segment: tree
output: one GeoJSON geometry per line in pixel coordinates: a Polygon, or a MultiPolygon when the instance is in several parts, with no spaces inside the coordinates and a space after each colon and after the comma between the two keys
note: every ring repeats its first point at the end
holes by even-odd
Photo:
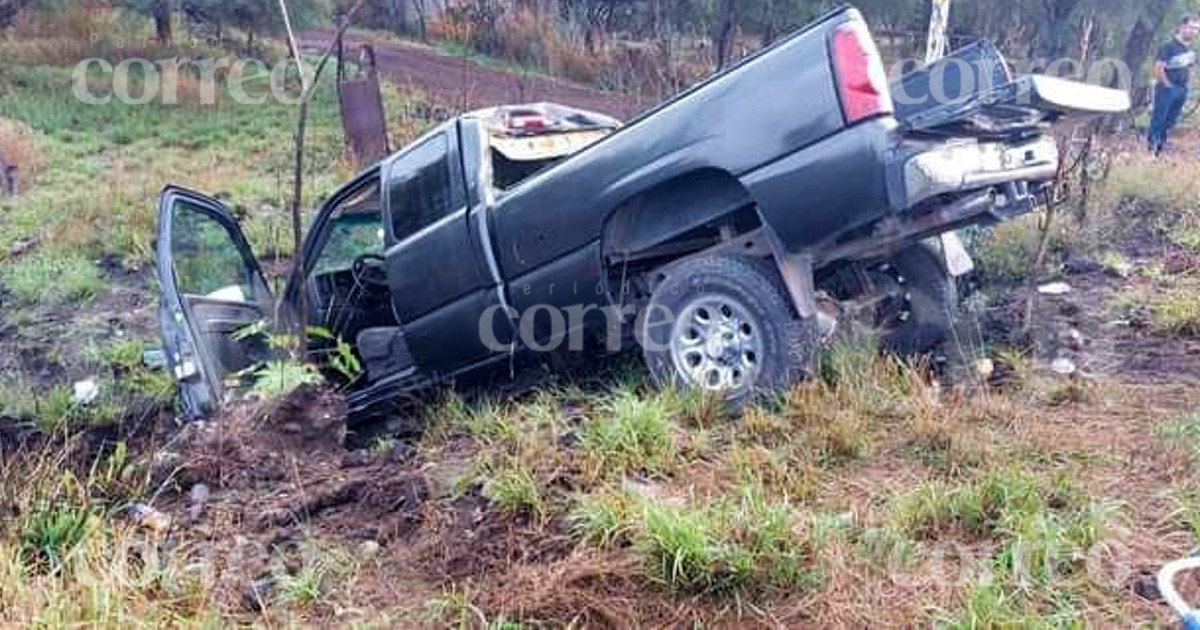
{"type": "MultiPolygon", "coordinates": [[[[226,25],[246,31],[249,42],[253,42],[254,34],[280,33],[283,29],[283,20],[279,10],[278,0],[184,0],[185,10],[191,15],[214,24],[226,25]]],[[[313,23],[324,17],[325,4],[319,0],[287,0],[294,27],[313,23]]],[[[128,1],[144,2],[147,0],[123,0],[128,1]]]]}
{"type": "Polygon", "coordinates": [[[19,13],[25,8],[33,4],[35,0],[0,0],[0,30],[9,26],[16,20],[19,13]]]}
{"type": "Polygon", "coordinates": [[[173,43],[172,19],[174,8],[173,0],[116,0],[113,5],[139,12],[150,17],[154,21],[157,41],[161,45],[167,46],[173,43]]]}

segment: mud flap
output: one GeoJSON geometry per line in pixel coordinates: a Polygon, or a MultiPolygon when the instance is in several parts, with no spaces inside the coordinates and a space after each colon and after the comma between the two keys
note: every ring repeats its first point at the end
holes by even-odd
{"type": "Polygon", "coordinates": [[[814,263],[812,255],[804,253],[794,254],[789,253],[776,233],[768,226],[764,226],[763,230],[775,263],[797,314],[804,320],[815,316],[819,313],[816,297],[814,270],[814,263]]]}
{"type": "Polygon", "coordinates": [[[957,232],[951,231],[943,234],[936,238],[927,241],[927,245],[939,254],[946,272],[952,277],[962,277],[973,271],[975,267],[973,260],[967,251],[963,242],[957,232]]]}

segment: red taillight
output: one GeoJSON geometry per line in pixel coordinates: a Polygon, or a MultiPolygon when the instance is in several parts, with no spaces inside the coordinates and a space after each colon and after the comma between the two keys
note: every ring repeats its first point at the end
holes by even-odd
{"type": "Polygon", "coordinates": [[[855,20],[838,27],[833,37],[833,58],[836,77],[844,115],[848,124],[860,121],[870,117],[893,112],[893,104],[888,87],[886,74],[879,52],[864,22],[855,20]]]}
{"type": "Polygon", "coordinates": [[[543,131],[550,126],[550,122],[545,116],[538,114],[517,113],[515,114],[510,114],[507,121],[507,125],[510,130],[526,132],[538,132],[543,131]]]}

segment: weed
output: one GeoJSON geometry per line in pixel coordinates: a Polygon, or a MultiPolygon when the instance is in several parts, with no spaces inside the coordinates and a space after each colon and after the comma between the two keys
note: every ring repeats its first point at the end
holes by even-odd
{"type": "Polygon", "coordinates": [[[950,526],[957,526],[968,532],[980,535],[988,534],[1015,514],[1035,512],[1045,508],[1044,491],[1030,475],[1014,470],[992,471],[974,482],[952,486],[942,482],[926,482],[902,498],[896,505],[893,512],[893,523],[902,531],[912,534],[929,535],[938,529],[950,526]]]}
{"type": "Polygon", "coordinates": [[[935,467],[951,475],[956,475],[981,465],[986,461],[986,452],[983,439],[979,435],[968,431],[956,409],[945,409],[938,413],[922,413],[912,420],[905,452],[927,465],[935,467]]]}
{"type": "MultiPolygon", "coordinates": [[[[1037,216],[1027,216],[995,226],[981,239],[981,243],[973,252],[980,275],[993,282],[1015,284],[1025,280],[1034,272],[1033,261],[1036,259],[1041,237],[1037,216]]],[[[1050,254],[1056,254],[1066,248],[1066,238],[1060,227],[1052,236],[1050,254]]]]}
{"type": "Polygon", "coordinates": [[[637,509],[635,498],[624,492],[608,490],[597,494],[587,495],[581,498],[568,517],[573,532],[585,543],[601,548],[609,548],[626,544],[628,540],[637,509]]]}
{"type": "Polygon", "coordinates": [[[691,388],[678,389],[674,388],[668,388],[661,393],[665,403],[673,412],[674,416],[685,426],[703,429],[713,428],[729,418],[729,409],[727,404],[721,396],[710,391],[691,388]]]}
{"type": "Polygon", "coordinates": [[[472,405],[452,390],[447,390],[427,413],[428,427],[425,434],[425,443],[434,444],[442,442],[455,435],[470,435],[486,442],[496,441],[506,435],[513,435],[517,431],[511,424],[507,410],[490,399],[485,399],[472,405]]]}
{"type": "Polygon", "coordinates": [[[397,438],[390,436],[383,436],[374,438],[368,450],[373,457],[382,457],[394,451],[400,441],[397,438]]]}
{"type": "Polygon", "coordinates": [[[428,621],[441,622],[461,630],[469,628],[491,628],[486,616],[472,601],[470,591],[466,589],[453,588],[443,592],[441,596],[431,599],[425,603],[425,613],[428,621]]]}
{"type": "Polygon", "coordinates": [[[1154,429],[1154,436],[1164,443],[1169,447],[1180,450],[1188,454],[1194,465],[1200,465],[1200,409],[1194,413],[1170,422],[1157,425],[1154,429]]]}
{"type": "Polygon", "coordinates": [[[892,526],[885,526],[865,529],[860,532],[857,538],[857,548],[862,556],[871,562],[874,568],[888,573],[905,569],[913,564],[917,555],[917,549],[913,541],[897,528],[892,526]]]}
{"type": "Polygon", "coordinates": [[[789,497],[802,500],[815,496],[820,487],[821,469],[801,448],[784,446],[773,449],[760,445],[738,443],[732,446],[727,456],[728,463],[741,486],[760,486],[789,497]]]}
{"type": "Polygon", "coordinates": [[[719,594],[751,590],[805,588],[813,586],[819,578],[809,565],[810,547],[797,533],[793,510],[787,502],[766,500],[760,491],[748,489],[737,502],[721,501],[699,508],[647,503],[643,504],[643,517],[633,546],[645,559],[651,577],[676,591],[698,593],[719,594]]]}
{"type": "Polygon", "coordinates": [[[821,372],[825,388],[795,392],[785,399],[787,412],[807,424],[819,424],[827,417],[837,412],[845,412],[859,419],[874,418],[892,419],[905,417],[925,402],[927,388],[921,366],[908,363],[892,355],[880,356],[877,344],[873,339],[837,339],[821,356],[821,372]]]}
{"type": "Polygon", "coordinates": [[[955,615],[943,614],[938,621],[938,626],[950,630],[978,630],[988,628],[1046,628],[1052,626],[1036,611],[1030,610],[1017,594],[1008,591],[998,584],[976,585],[968,592],[964,609],[955,615]]]}
{"type": "Polygon", "coordinates": [[[1122,277],[1128,277],[1132,272],[1134,268],[1132,263],[1121,252],[1113,250],[1106,250],[1100,257],[1098,262],[1108,273],[1122,277]]]}
{"type": "Polygon", "coordinates": [[[533,474],[525,465],[518,461],[511,461],[499,470],[493,473],[484,486],[484,494],[502,510],[512,513],[527,513],[539,518],[545,514],[546,507],[537,481],[533,474]]]}
{"type": "Polygon", "coordinates": [[[1177,245],[1192,252],[1200,253],[1200,210],[1190,208],[1171,226],[1165,230],[1167,238],[1177,245]]]}
{"type": "Polygon", "coordinates": [[[18,547],[23,561],[36,567],[54,572],[60,571],[76,549],[98,530],[99,524],[97,510],[80,494],[78,481],[69,473],[64,473],[56,491],[39,499],[20,517],[18,547]]]}
{"type": "Polygon", "coordinates": [[[1114,207],[1124,200],[1137,200],[1168,207],[1181,207],[1193,203],[1200,195],[1200,184],[1188,168],[1164,169],[1159,162],[1149,155],[1133,156],[1114,165],[1099,191],[1099,199],[1105,206],[1114,207]]]}
{"type": "Polygon", "coordinates": [[[353,346],[327,329],[319,327],[309,327],[309,335],[314,339],[326,342],[333,347],[323,351],[324,359],[330,368],[336,372],[348,383],[354,383],[362,374],[362,365],[355,352],[353,346]]]}
{"type": "Polygon", "coordinates": [[[676,426],[668,415],[668,407],[661,397],[640,398],[620,392],[602,406],[602,417],[594,420],[585,428],[583,435],[583,447],[588,456],[594,476],[619,475],[635,471],[655,473],[664,472],[673,466],[677,447],[675,440],[676,426]]]}
{"type": "Polygon", "coordinates": [[[866,428],[859,415],[848,413],[840,413],[829,419],[827,423],[812,431],[812,444],[821,460],[828,465],[860,460],[866,457],[870,443],[866,428]]]}
{"type": "Polygon", "coordinates": [[[248,375],[253,379],[253,383],[248,393],[249,396],[264,400],[276,400],[289,394],[301,386],[320,384],[323,380],[319,372],[311,365],[290,360],[283,359],[269,361],[253,369],[248,375]]]}
{"type": "Polygon", "coordinates": [[[687,510],[661,505],[645,505],[644,510],[645,535],[638,540],[639,551],[647,558],[652,575],[674,589],[703,592],[717,588],[725,578],[726,568],[718,565],[720,551],[716,537],[716,523],[707,510],[687,510]]]}
{"type": "Polygon", "coordinates": [[[305,546],[303,562],[295,572],[279,571],[276,580],[279,598],[286,603],[300,607],[310,606],[320,601],[327,593],[331,579],[346,574],[350,568],[350,562],[333,551],[309,544],[305,546]]]}
{"type": "Polygon", "coordinates": [[[1191,336],[1200,336],[1200,296],[1193,291],[1182,290],[1154,298],[1150,304],[1151,322],[1154,329],[1159,333],[1191,336]]]}

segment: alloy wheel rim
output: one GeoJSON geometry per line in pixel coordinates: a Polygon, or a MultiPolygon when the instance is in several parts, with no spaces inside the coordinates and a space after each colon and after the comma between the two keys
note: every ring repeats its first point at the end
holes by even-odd
{"type": "Polygon", "coordinates": [[[763,358],[762,332],[757,323],[744,306],[731,299],[720,296],[702,296],[684,306],[672,329],[670,351],[677,373],[683,376],[688,385],[711,391],[725,392],[741,390],[754,383],[760,371],[763,358]]]}

